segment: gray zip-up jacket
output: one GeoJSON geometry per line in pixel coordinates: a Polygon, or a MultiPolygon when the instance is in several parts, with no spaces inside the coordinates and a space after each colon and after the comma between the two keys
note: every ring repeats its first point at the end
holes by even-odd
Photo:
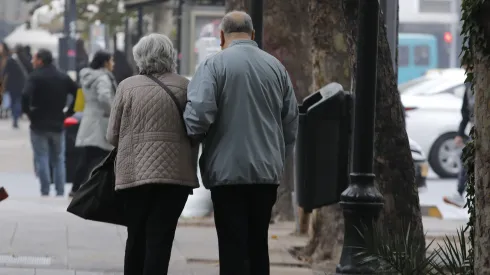
{"type": "Polygon", "coordinates": [[[184,115],[188,134],[192,137],[203,137],[203,151],[199,161],[202,179],[206,188],[223,185],[236,184],[278,184],[283,172],[286,157],[292,153],[296,139],[298,124],[298,106],[289,76],[283,65],[271,55],[259,49],[253,40],[239,40],[231,43],[228,48],[210,57],[200,65],[188,87],[188,100],[184,115]]]}

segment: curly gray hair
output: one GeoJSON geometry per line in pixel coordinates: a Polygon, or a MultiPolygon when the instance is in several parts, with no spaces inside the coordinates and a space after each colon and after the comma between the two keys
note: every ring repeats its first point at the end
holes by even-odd
{"type": "Polygon", "coordinates": [[[176,72],[176,51],[173,46],[172,42],[166,35],[153,33],[141,38],[133,48],[133,54],[136,64],[139,69],[141,74],[155,74],[172,73],[176,72]]]}

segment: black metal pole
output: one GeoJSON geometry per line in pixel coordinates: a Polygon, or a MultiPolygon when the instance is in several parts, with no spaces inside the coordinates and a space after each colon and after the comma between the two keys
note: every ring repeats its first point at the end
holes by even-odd
{"type": "Polygon", "coordinates": [[[177,28],[176,47],[178,55],[177,60],[177,68],[180,75],[181,72],[181,61],[182,55],[181,57],[182,47],[182,19],[183,15],[182,17],[183,10],[184,0],[178,0],[178,4],[177,17],[178,15],[177,22],[177,28]]]}
{"type": "Polygon", "coordinates": [[[69,2],[68,9],[69,35],[67,41],[68,50],[67,54],[68,58],[67,65],[67,73],[72,79],[76,81],[76,42],[76,33],[77,29],[76,24],[77,19],[76,0],[65,0],[65,4],[69,2]]]}
{"type": "Polygon", "coordinates": [[[250,3],[250,14],[253,22],[255,33],[255,40],[261,50],[263,47],[263,0],[251,0],[250,3]]]}
{"type": "Polygon", "coordinates": [[[377,73],[378,34],[379,18],[379,0],[359,0],[359,23],[357,43],[357,70],[355,91],[353,161],[352,165],[351,182],[349,186],[342,194],[340,203],[343,209],[345,224],[344,244],[340,261],[335,273],[339,275],[356,274],[375,274],[376,267],[371,263],[364,263],[359,254],[366,246],[366,241],[360,233],[365,230],[364,237],[372,234],[373,226],[383,206],[383,197],[374,184],[375,178],[373,171],[375,106],[377,73]]]}

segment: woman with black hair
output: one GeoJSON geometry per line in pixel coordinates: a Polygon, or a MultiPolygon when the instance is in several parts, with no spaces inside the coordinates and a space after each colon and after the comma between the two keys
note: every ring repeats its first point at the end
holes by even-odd
{"type": "Polygon", "coordinates": [[[112,73],[114,63],[112,54],[105,51],[97,51],[94,56],[88,67],[80,70],[80,83],[83,91],[85,104],[84,105],[83,115],[77,135],[75,146],[81,147],[81,157],[75,173],[75,177],[70,195],[72,196],[87,179],[91,170],[114,148],[106,139],[106,135],[112,102],[115,95],[117,85],[114,77],[112,73]]]}
{"type": "Polygon", "coordinates": [[[0,72],[1,74],[2,82],[4,82],[4,86],[5,92],[10,100],[10,109],[12,114],[13,122],[13,128],[18,128],[18,121],[22,114],[21,99],[22,93],[27,77],[27,73],[23,68],[20,62],[13,58],[10,54],[10,49],[6,43],[2,42],[0,45],[0,53],[3,66],[0,72]]]}

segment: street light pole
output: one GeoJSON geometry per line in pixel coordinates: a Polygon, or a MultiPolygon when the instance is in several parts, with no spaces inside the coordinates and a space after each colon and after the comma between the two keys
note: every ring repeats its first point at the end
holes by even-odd
{"type": "Polygon", "coordinates": [[[359,23],[357,43],[357,67],[355,93],[354,120],[354,132],[352,174],[350,174],[351,182],[346,190],[342,193],[340,204],[342,208],[345,221],[345,228],[344,243],[340,262],[336,270],[336,275],[359,274],[375,274],[377,268],[370,263],[363,263],[363,259],[359,257],[359,253],[363,251],[366,246],[366,241],[360,233],[365,233],[364,236],[370,236],[373,231],[373,227],[383,206],[383,197],[375,185],[375,175],[373,169],[374,147],[374,133],[377,73],[378,39],[379,15],[380,9],[378,0],[359,0],[359,23]],[[363,232],[365,228],[367,232],[363,232]]]}
{"type": "Polygon", "coordinates": [[[259,47],[259,48],[263,49],[263,0],[250,0],[250,13],[254,27],[255,33],[255,40],[259,47]]]}
{"type": "Polygon", "coordinates": [[[67,52],[68,61],[67,59],[67,74],[76,82],[77,69],[76,62],[76,30],[77,32],[76,23],[77,19],[76,0],[65,0],[65,5],[68,4],[68,7],[64,7],[69,9],[67,15],[68,23],[67,52]]]}

